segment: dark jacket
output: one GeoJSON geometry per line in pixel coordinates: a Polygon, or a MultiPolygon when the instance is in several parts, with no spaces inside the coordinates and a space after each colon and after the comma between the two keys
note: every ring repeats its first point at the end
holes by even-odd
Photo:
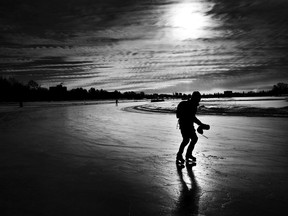
{"type": "Polygon", "coordinates": [[[179,120],[179,122],[180,128],[187,127],[194,127],[194,122],[198,123],[199,120],[196,117],[197,108],[199,104],[193,101],[189,100],[187,101],[182,101],[178,104],[177,109],[176,115],[179,120]]]}

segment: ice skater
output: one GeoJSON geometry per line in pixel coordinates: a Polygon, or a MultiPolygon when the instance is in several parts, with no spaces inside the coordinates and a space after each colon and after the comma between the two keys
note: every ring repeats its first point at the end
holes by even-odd
{"type": "Polygon", "coordinates": [[[194,91],[191,97],[186,101],[181,101],[177,107],[176,115],[179,120],[178,119],[179,126],[181,133],[183,139],[180,145],[179,150],[176,157],[176,162],[179,163],[184,163],[185,161],[182,155],[186,146],[188,145],[188,147],[186,151],[186,162],[190,163],[188,162],[196,163],[196,157],[193,156],[193,152],[196,142],[197,144],[198,138],[194,127],[194,123],[195,123],[200,126],[197,128],[198,133],[204,134],[203,133],[203,129],[207,129],[206,130],[210,129],[210,125],[204,124],[196,117],[197,108],[201,99],[201,95],[198,91],[194,91]]]}

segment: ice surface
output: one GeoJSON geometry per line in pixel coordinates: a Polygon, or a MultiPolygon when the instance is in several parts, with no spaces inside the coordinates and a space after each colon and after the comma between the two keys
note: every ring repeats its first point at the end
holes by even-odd
{"type": "Polygon", "coordinates": [[[0,132],[1,142],[0,149],[1,189],[0,201],[3,215],[149,215],[271,215],[275,212],[285,209],[288,203],[286,197],[288,190],[287,181],[288,175],[287,118],[251,117],[199,116],[201,121],[211,125],[211,130],[204,133],[209,139],[200,136],[195,151],[198,165],[192,168],[176,169],[175,158],[181,139],[180,132],[176,128],[177,118],[172,114],[126,112],[124,108],[138,105],[142,105],[147,102],[109,104],[27,108],[23,110],[2,114],[0,118],[0,132]]]}

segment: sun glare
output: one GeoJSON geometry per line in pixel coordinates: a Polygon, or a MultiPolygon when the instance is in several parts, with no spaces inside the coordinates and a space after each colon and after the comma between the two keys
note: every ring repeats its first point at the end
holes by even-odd
{"type": "Polygon", "coordinates": [[[196,39],[205,36],[206,31],[205,29],[209,24],[209,17],[204,14],[202,7],[201,9],[201,5],[190,4],[188,3],[182,3],[184,4],[179,4],[171,8],[171,12],[169,16],[170,21],[170,25],[172,28],[172,35],[176,38],[181,40],[190,39],[196,39]]]}

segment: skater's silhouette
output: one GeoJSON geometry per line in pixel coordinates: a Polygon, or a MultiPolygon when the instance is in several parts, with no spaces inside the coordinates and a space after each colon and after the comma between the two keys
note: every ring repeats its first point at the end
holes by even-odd
{"type": "Polygon", "coordinates": [[[196,162],[196,158],[192,155],[196,142],[197,144],[198,138],[194,127],[194,123],[195,123],[200,126],[199,127],[197,131],[202,134],[203,133],[203,129],[208,129],[211,127],[210,126],[202,123],[196,116],[197,108],[201,99],[201,94],[197,91],[195,91],[190,98],[186,101],[181,101],[178,106],[177,109],[177,116],[181,133],[183,139],[180,145],[179,150],[177,154],[176,161],[184,164],[184,160],[182,155],[184,151],[184,149],[189,143],[189,145],[186,152],[186,162],[196,162]]]}
{"type": "Polygon", "coordinates": [[[181,185],[180,194],[174,214],[175,216],[196,215],[198,215],[199,207],[199,201],[201,193],[200,187],[198,185],[193,172],[192,167],[194,165],[187,165],[186,167],[189,180],[187,182],[184,180],[182,167],[176,165],[179,178],[181,185]]]}

